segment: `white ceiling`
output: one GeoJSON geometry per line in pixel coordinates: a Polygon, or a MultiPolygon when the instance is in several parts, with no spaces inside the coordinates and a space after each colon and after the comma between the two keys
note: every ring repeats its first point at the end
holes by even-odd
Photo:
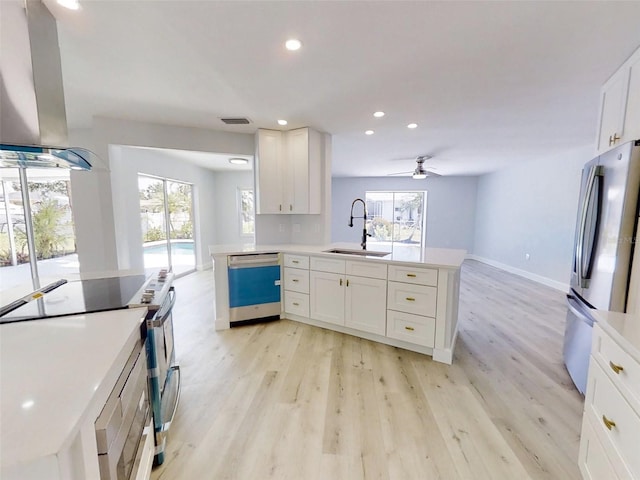
{"type": "Polygon", "coordinates": [[[594,143],[600,86],[640,44],[640,2],[528,2],[274,1],[82,1],[80,11],[66,11],[50,0],[44,0],[58,20],[68,120],[71,128],[89,127],[93,115],[229,131],[251,133],[258,127],[279,129],[276,119],[287,118],[290,128],[310,126],[333,135],[333,176],[379,176],[414,168],[415,162],[405,159],[428,153],[435,157],[426,163],[446,175],[480,174],[512,164],[594,143]],[[245,116],[253,120],[250,126],[225,126],[218,118],[226,116],[245,116]],[[294,53],[283,50],[283,42],[290,37],[302,39],[303,49],[294,53]],[[388,113],[379,120],[371,115],[378,109],[388,113]],[[420,125],[415,131],[405,128],[410,121],[420,125]],[[376,130],[373,136],[364,136],[365,129],[376,130]]]}

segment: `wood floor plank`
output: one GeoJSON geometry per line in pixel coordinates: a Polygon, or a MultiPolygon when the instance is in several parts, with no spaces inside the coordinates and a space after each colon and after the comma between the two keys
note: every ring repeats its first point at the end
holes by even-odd
{"type": "Polygon", "coordinates": [[[489,479],[580,479],[577,458],[583,399],[572,386],[561,357],[565,310],[563,293],[477,262],[465,261],[462,271],[458,342],[451,367],[432,361],[431,357],[287,320],[247,326],[218,332],[213,327],[213,272],[198,272],[176,281],[178,299],[174,312],[176,353],[182,372],[182,398],[168,438],[165,463],[152,471],[153,480],[232,479],[356,480],[489,479]]]}

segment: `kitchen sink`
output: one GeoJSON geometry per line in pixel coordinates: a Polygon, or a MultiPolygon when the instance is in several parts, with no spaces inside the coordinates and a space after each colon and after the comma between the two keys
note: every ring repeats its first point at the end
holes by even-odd
{"type": "Polygon", "coordinates": [[[386,252],[363,250],[357,250],[334,248],[336,249],[325,250],[324,253],[332,253],[352,255],[360,256],[379,257],[384,257],[390,254],[390,252],[386,252]]]}

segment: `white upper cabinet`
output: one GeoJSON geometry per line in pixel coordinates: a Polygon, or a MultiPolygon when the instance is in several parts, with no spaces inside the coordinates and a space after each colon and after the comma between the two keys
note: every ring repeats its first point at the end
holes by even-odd
{"type": "Polygon", "coordinates": [[[321,133],[309,128],[302,128],[284,132],[259,129],[256,135],[256,213],[261,214],[317,214],[321,213],[321,174],[322,156],[321,133]]]}
{"type": "Polygon", "coordinates": [[[600,116],[596,149],[599,154],[623,143],[640,138],[640,49],[638,49],[614,74],[603,86],[601,92],[600,116]]]}
{"type": "Polygon", "coordinates": [[[264,214],[282,213],[282,209],[283,203],[282,194],[284,182],[282,172],[284,168],[283,164],[282,143],[282,132],[278,131],[266,130],[259,129],[256,135],[256,148],[255,167],[256,188],[257,192],[256,199],[256,212],[264,214]]]}

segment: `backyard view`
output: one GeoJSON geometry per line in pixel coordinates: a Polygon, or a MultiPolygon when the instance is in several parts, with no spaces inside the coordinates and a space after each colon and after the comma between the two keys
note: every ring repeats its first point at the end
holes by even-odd
{"type": "Polygon", "coordinates": [[[36,259],[38,272],[43,284],[50,279],[65,278],[76,276],[79,270],[76,252],[75,234],[72,215],[72,201],[69,171],[60,169],[29,169],[26,173],[26,183],[21,179],[17,168],[0,169],[0,265],[3,271],[0,286],[3,290],[24,283],[31,283],[31,267],[29,263],[32,256],[36,259]],[[28,217],[23,201],[23,188],[28,189],[33,235],[33,246],[36,251],[30,251],[27,235],[27,225],[28,217]]]}
{"type": "Polygon", "coordinates": [[[193,219],[193,186],[189,184],[151,176],[139,175],[138,180],[145,269],[152,270],[159,268],[171,267],[176,274],[182,273],[195,269],[195,259],[193,233],[194,224],[193,219]]]}
{"type": "Polygon", "coordinates": [[[424,221],[426,206],[426,192],[371,192],[366,192],[366,200],[368,217],[367,226],[368,233],[372,235],[370,241],[391,244],[396,243],[422,245],[424,241],[424,221]]]}

